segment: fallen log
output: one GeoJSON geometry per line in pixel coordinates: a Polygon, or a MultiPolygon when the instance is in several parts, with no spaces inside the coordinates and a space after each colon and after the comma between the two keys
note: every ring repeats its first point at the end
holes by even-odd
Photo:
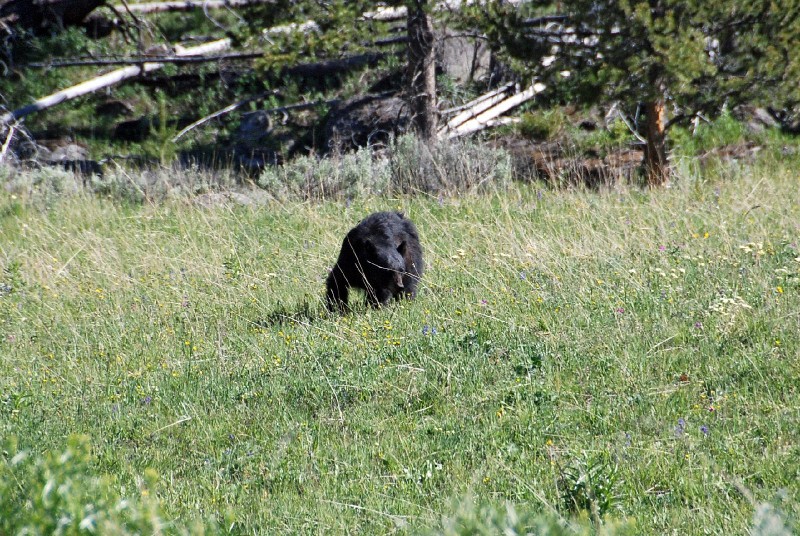
{"type": "Polygon", "coordinates": [[[233,8],[269,3],[273,3],[273,0],[185,0],[179,1],[154,2],[150,3],[130,4],[127,7],[122,5],[113,6],[114,8],[123,11],[129,10],[132,12],[149,14],[150,13],[186,11],[200,8],[205,9],[217,9],[226,7],[233,8]]]}
{"type": "MultiPolygon", "coordinates": [[[[406,6],[392,7],[381,7],[373,11],[363,13],[361,18],[368,20],[386,22],[401,20],[407,18],[407,10],[406,6]]],[[[434,11],[438,12],[447,11],[458,11],[462,5],[472,5],[477,0],[445,0],[434,4],[434,11]]],[[[528,0],[506,0],[509,5],[517,5],[528,0]]]]}
{"type": "Polygon", "coordinates": [[[506,93],[510,88],[514,87],[514,83],[508,83],[492,91],[485,93],[474,99],[464,104],[446,109],[441,112],[444,115],[448,115],[460,112],[472,108],[479,103],[500,93],[506,93]]]}
{"type": "Polygon", "coordinates": [[[507,111],[529,100],[546,89],[546,86],[540,83],[535,83],[523,92],[514,95],[505,99],[455,128],[446,133],[448,139],[450,139],[470,134],[495,125],[494,121],[501,115],[507,111]]]}
{"type": "MultiPolygon", "coordinates": [[[[163,68],[165,64],[154,62],[140,65],[127,67],[113,71],[42,98],[30,104],[11,112],[7,112],[0,117],[0,126],[5,125],[33,113],[44,110],[71,99],[91,93],[145,73],[163,68]]],[[[190,56],[201,55],[220,51],[230,47],[231,41],[227,38],[195,47],[178,50],[175,56],[190,56]]]]}
{"type": "Polygon", "coordinates": [[[2,164],[4,160],[9,147],[13,139],[15,131],[17,125],[15,124],[9,127],[6,134],[6,138],[0,150],[0,164],[2,164]]]}
{"type": "Polygon", "coordinates": [[[269,37],[270,35],[287,34],[297,32],[305,34],[310,32],[319,31],[319,26],[314,20],[308,20],[302,23],[293,23],[276,26],[262,30],[262,35],[269,37]]]}
{"type": "Polygon", "coordinates": [[[477,116],[501,102],[509,97],[508,93],[514,86],[510,84],[480,97],[470,102],[469,106],[453,117],[439,130],[438,134],[441,136],[457,128],[467,121],[477,116]]]}

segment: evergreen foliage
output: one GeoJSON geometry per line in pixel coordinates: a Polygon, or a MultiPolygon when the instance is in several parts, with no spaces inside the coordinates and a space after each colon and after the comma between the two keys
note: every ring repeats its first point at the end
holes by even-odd
{"type": "Polygon", "coordinates": [[[725,109],[744,102],[789,109],[799,102],[800,91],[796,82],[800,73],[800,47],[796,36],[800,34],[800,6],[789,0],[747,3],[736,0],[723,0],[715,2],[664,0],[568,0],[563,2],[539,3],[520,9],[508,2],[489,5],[484,11],[473,7],[471,21],[481,23],[494,42],[502,45],[505,51],[526,74],[548,81],[561,96],[585,104],[620,100],[632,112],[641,102],[649,124],[660,123],[642,130],[656,151],[664,151],[662,139],[654,139],[674,124],[703,114],[716,117],[725,109]],[[665,109],[671,112],[671,118],[653,117],[665,109]]]}
{"type": "Polygon", "coordinates": [[[599,91],[581,91],[570,94],[589,104],[592,100],[622,100],[628,104],[665,98],[678,119],[692,117],[695,113],[718,114],[724,108],[744,101],[789,108],[799,102],[800,94],[796,81],[800,76],[800,49],[797,37],[800,33],[800,6],[789,0],[770,2],[746,2],[727,0],[715,2],[664,0],[568,0],[556,3],[562,9],[558,16],[542,14],[555,11],[556,2],[521,9],[507,2],[493,3],[477,12],[473,9],[471,21],[481,24],[492,39],[530,75],[552,80],[569,71],[573,90],[591,88],[599,91]]]}

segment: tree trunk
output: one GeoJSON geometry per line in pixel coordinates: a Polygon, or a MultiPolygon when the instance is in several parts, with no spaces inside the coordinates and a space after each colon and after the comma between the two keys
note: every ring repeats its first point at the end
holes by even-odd
{"type": "Polygon", "coordinates": [[[666,122],[665,106],[663,100],[656,100],[643,103],[646,122],[646,143],[644,161],[648,185],[652,187],[660,187],[668,184],[670,173],[666,150],[666,140],[664,126],[666,122]]]}
{"type": "Polygon", "coordinates": [[[408,34],[408,96],[413,124],[419,136],[427,142],[432,142],[436,140],[437,126],[435,70],[434,43],[434,36],[431,20],[425,9],[428,4],[427,0],[409,0],[408,5],[407,30],[408,34]]]}

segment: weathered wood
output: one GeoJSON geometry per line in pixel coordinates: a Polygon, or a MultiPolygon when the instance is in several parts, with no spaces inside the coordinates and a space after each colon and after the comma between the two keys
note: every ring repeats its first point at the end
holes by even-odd
{"type": "Polygon", "coordinates": [[[262,30],[262,35],[266,37],[271,35],[295,33],[296,32],[305,34],[314,31],[319,31],[319,26],[314,20],[308,20],[302,23],[291,23],[272,27],[262,30]]]}
{"type": "Polygon", "coordinates": [[[498,94],[507,92],[514,87],[514,83],[508,83],[496,89],[481,95],[475,99],[464,104],[446,109],[441,112],[444,115],[449,115],[471,109],[480,103],[498,94]]]}
{"type": "Polygon", "coordinates": [[[508,93],[514,86],[510,84],[481,96],[471,102],[469,106],[465,105],[465,109],[450,119],[445,126],[440,129],[439,134],[444,135],[457,128],[465,122],[477,116],[501,102],[509,97],[508,93]]]}
{"type": "Polygon", "coordinates": [[[501,115],[511,109],[529,100],[547,88],[542,84],[537,82],[524,91],[507,98],[453,129],[448,132],[447,137],[452,138],[458,137],[480,131],[493,125],[495,120],[501,115]]]}
{"type": "Polygon", "coordinates": [[[0,150],[0,164],[2,164],[11,142],[15,134],[16,124],[8,126],[6,134],[6,138],[0,150]]]}
{"type": "MultiPolygon", "coordinates": [[[[235,8],[268,3],[273,3],[273,0],[176,0],[178,1],[155,2],[150,3],[130,4],[126,7],[132,12],[139,13],[155,13],[164,12],[187,11],[201,8],[204,9],[217,9],[227,7],[235,8]]],[[[113,8],[123,11],[127,10],[125,6],[118,5],[113,8]]]]}
{"type": "MultiPolygon", "coordinates": [[[[408,13],[406,6],[400,6],[398,7],[381,7],[374,11],[366,12],[362,14],[362,18],[367,20],[387,22],[394,21],[398,21],[406,18],[408,13]]],[[[472,5],[477,0],[445,0],[434,4],[434,11],[458,11],[462,5],[472,5]]],[[[517,5],[528,0],[506,0],[506,4],[517,5]]]]}
{"type": "MultiPolygon", "coordinates": [[[[44,110],[71,99],[91,93],[145,73],[163,68],[165,64],[155,62],[122,68],[65,89],[38,100],[17,110],[3,114],[0,118],[0,126],[4,125],[33,113],[44,110]]],[[[201,55],[220,51],[230,47],[230,39],[223,39],[195,47],[179,50],[175,54],[184,56],[201,55]]]]}

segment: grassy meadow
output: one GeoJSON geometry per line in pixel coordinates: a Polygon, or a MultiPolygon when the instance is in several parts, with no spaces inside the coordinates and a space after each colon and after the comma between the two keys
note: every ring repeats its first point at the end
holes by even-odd
{"type": "Polygon", "coordinates": [[[85,470],[113,477],[112,487],[133,500],[155,497],[171,527],[188,527],[191,520],[215,518],[218,531],[236,534],[460,533],[553,520],[553,531],[630,531],[637,534],[740,534],[762,526],[796,526],[800,511],[800,212],[796,167],[776,162],[751,167],[724,166],[711,173],[684,172],[663,192],[624,187],[600,191],[552,190],[536,183],[459,196],[370,197],[341,201],[199,206],[184,198],[155,204],[126,204],[79,193],[54,199],[2,192],[0,200],[0,438],[15,437],[19,448],[35,455],[63,451],[71,434],[87,435],[92,457],[85,470]],[[322,303],[324,280],[347,230],[370,211],[402,209],[419,227],[427,265],[418,299],[376,311],[357,304],[352,315],[327,316],[322,303]]]}

